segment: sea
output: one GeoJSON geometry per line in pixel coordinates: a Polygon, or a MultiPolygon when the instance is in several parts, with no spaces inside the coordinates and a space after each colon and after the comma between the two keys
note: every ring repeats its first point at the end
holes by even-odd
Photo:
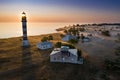
{"type": "MultiPolygon", "coordinates": [[[[43,34],[56,33],[57,32],[56,29],[66,26],[73,25],[74,24],[78,24],[76,23],[27,23],[27,30],[28,36],[40,35],[43,34]]],[[[3,22],[5,23],[0,23],[0,39],[6,38],[17,37],[22,36],[22,23],[21,22],[19,23],[11,23],[3,22]]]]}

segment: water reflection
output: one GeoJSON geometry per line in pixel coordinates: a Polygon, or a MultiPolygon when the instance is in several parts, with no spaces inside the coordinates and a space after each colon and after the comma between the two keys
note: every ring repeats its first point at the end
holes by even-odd
{"type": "MultiPolygon", "coordinates": [[[[55,33],[56,32],[55,29],[66,26],[71,24],[72,26],[72,23],[29,23],[27,24],[28,36],[33,35],[47,34],[51,33],[55,33]]],[[[0,23],[0,38],[4,38],[15,37],[21,36],[22,32],[21,34],[22,30],[22,26],[21,23],[0,23]]]]}

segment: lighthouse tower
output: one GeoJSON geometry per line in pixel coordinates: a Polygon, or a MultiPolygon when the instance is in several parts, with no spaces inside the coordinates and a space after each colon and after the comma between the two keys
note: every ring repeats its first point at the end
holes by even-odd
{"type": "Polygon", "coordinates": [[[28,47],[29,45],[29,43],[27,37],[27,24],[26,15],[24,11],[22,14],[22,23],[23,35],[23,39],[22,46],[24,47],[28,47]]]}

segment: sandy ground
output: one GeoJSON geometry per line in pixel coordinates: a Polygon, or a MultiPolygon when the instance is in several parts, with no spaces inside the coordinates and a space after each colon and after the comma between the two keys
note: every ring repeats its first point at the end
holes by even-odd
{"type": "Polygon", "coordinates": [[[86,56],[87,54],[87,58],[88,56],[90,60],[98,65],[102,65],[100,64],[104,62],[103,61],[107,58],[111,58],[111,59],[115,57],[115,56],[114,52],[116,47],[119,46],[120,46],[120,43],[116,43],[113,39],[108,38],[104,38],[103,40],[103,38],[95,37],[91,37],[91,41],[90,42],[86,42],[82,43],[80,41],[77,45],[77,47],[81,49],[84,53],[86,56]]]}

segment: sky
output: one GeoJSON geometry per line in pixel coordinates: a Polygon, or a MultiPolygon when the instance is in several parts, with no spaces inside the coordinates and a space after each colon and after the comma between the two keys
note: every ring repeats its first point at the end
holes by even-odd
{"type": "Polygon", "coordinates": [[[102,23],[109,22],[116,23],[120,22],[120,0],[0,0],[0,22],[20,22],[21,20],[21,14],[23,11],[26,12],[27,20],[30,22],[68,22],[91,23],[102,23]]]}

